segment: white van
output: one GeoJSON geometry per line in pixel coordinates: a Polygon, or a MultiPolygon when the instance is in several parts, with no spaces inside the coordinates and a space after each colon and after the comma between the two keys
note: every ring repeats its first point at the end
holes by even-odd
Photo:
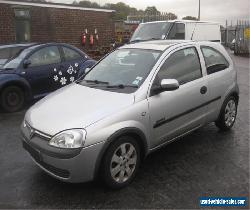
{"type": "Polygon", "coordinates": [[[218,23],[198,21],[184,20],[173,20],[171,21],[159,21],[143,23],[140,24],[134,33],[130,41],[130,43],[142,41],[154,40],[165,39],[174,39],[189,40],[206,41],[221,42],[221,37],[220,26],[218,23]]]}

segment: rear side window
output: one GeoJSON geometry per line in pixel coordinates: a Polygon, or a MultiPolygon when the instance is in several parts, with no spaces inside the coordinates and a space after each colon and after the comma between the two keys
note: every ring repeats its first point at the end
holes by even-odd
{"type": "Polygon", "coordinates": [[[72,49],[65,47],[63,47],[64,57],[65,55],[65,60],[68,61],[74,60],[82,58],[82,56],[76,51],[72,49]]]}
{"type": "Polygon", "coordinates": [[[229,67],[229,64],[225,57],[218,51],[213,48],[209,47],[203,47],[205,46],[201,47],[202,52],[204,57],[207,70],[208,75],[209,74],[212,74],[225,69],[229,67]]]}
{"type": "Polygon", "coordinates": [[[185,24],[181,23],[175,23],[171,29],[168,36],[168,39],[185,39],[185,24]]]}
{"type": "Polygon", "coordinates": [[[160,81],[163,79],[176,79],[180,84],[181,85],[186,83],[197,79],[202,77],[200,61],[196,50],[195,47],[190,47],[192,48],[188,48],[180,50],[172,54],[165,62],[158,73],[157,77],[160,81]]]}

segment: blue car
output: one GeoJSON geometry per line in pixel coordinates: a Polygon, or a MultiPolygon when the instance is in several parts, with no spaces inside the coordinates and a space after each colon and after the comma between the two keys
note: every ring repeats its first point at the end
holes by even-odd
{"type": "Polygon", "coordinates": [[[28,101],[41,98],[53,91],[73,82],[84,74],[86,69],[91,67],[97,62],[90,58],[84,53],[78,49],[68,44],[48,43],[50,44],[20,44],[0,46],[0,104],[3,109],[8,112],[14,112],[20,110],[24,105],[28,101]]]}

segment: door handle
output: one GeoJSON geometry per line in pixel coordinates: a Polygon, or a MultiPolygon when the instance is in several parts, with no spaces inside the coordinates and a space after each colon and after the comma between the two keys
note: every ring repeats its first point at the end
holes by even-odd
{"type": "Polygon", "coordinates": [[[202,94],[206,94],[207,90],[207,88],[208,87],[205,86],[201,87],[200,92],[202,94]]]}

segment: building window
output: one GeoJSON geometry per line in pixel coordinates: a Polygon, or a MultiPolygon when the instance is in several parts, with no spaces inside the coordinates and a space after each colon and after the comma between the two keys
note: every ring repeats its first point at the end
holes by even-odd
{"type": "Polygon", "coordinates": [[[19,9],[15,9],[15,13],[16,31],[16,41],[17,43],[30,42],[31,38],[31,28],[30,17],[30,13],[29,9],[25,9],[17,8],[19,9]]]}

